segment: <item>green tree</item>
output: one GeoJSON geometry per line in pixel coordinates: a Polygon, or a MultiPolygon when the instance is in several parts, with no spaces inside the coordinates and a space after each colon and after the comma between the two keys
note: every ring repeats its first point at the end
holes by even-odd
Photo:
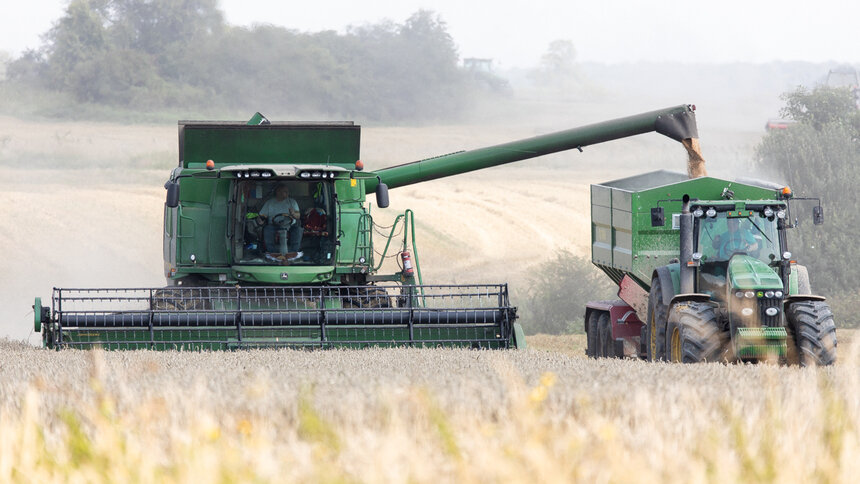
{"type": "Polygon", "coordinates": [[[527,302],[523,309],[523,330],[528,334],[546,333],[550,334],[577,333],[584,332],[582,323],[585,311],[585,306],[588,301],[614,298],[613,294],[617,289],[606,276],[602,273],[587,259],[575,256],[567,251],[560,251],[550,260],[540,265],[530,279],[527,302]]]}
{"type": "MultiPolygon", "coordinates": [[[[110,46],[108,42],[107,27],[109,20],[108,0],[72,0],[67,7],[65,14],[46,35],[48,43],[45,49],[48,62],[48,79],[55,88],[65,88],[78,92],[82,86],[76,84],[78,70],[85,62],[102,55],[110,46]]],[[[81,98],[86,99],[85,95],[81,98]]]]}
{"type": "Polygon", "coordinates": [[[821,197],[826,215],[825,225],[815,226],[811,223],[810,204],[799,201],[792,202],[792,215],[800,221],[799,227],[788,231],[790,248],[796,255],[800,264],[808,266],[814,292],[828,296],[839,321],[843,324],[858,322],[852,308],[857,289],[856,269],[847,259],[860,250],[860,213],[853,192],[860,183],[860,115],[854,103],[852,95],[848,89],[819,87],[810,91],[802,87],[783,95],[786,105],[781,114],[799,122],[788,129],[771,131],[762,140],[756,150],[758,165],[768,171],[779,173],[788,181],[797,196],[821,197]]]}

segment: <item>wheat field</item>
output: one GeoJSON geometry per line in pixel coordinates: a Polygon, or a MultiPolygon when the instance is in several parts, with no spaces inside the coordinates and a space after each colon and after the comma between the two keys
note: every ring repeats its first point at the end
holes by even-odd
{"type": "Polygon", "coordinates": [[[860,346],[840,347],[840,364],[830,368],[779,367],[771,365],[674,364],[621,360],[590,360],[570,348],[582,345],[581,336],[555,337],[532,337],[527,351],[481,351],[438,349],[384,349],[320,351],[260,350],[225,353],[50,351],[5,341],[0,346],[0,482],[855,482],[860,466],[860,346]]]}

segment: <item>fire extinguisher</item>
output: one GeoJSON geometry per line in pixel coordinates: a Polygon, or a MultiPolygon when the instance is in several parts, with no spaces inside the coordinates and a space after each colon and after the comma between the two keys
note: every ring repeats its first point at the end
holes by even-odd
{"type": "Polygon", "coordinates": [[[411,260],[411,255],[409,251],[402,251],[400,255],[402,260],[403,268],[403,274],[408,277],[413,277],[414,272],[411,260]]]}

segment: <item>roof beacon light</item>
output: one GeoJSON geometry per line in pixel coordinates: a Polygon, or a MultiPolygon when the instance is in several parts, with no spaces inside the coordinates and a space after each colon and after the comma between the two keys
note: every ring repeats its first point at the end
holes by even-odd
{"type": "Polygon", "coordinates": [[[212,170],[215,168],[215,164],[213,160],[211,159],[210,159],[206,161],[206,169],[208,170],[212,170]]]}
{"type": "Polygon", "coordinates": [[[786,186],[782,188],[781,193],[784,198],[791,198],[792,194],[790,187],[786,186]]]}
{"type": "Polygon", "coordinates": [[[355,163],[355,169],[359,171],[362,171],[364,167],[364,165],[362,161],[361,160],[357,160],[355,163]]]}

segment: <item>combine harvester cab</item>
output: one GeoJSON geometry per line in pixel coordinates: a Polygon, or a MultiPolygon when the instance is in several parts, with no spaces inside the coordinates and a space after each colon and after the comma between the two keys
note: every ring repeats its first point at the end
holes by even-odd
{"type": "Polygon", "coordinates": [[[455,153],[369,172],[360,160],[360,127],[350,122],[272,123],[258,113],[248,122],[179,122],[179,163],[165,185],[167,192],[164,214],[164,272],[169,286],[162,288],[122,289],[55,289],[50,305],[35,300],[35,325],[47,348],[169,349],[231,349],[247,347],[282,347],[451,346],[477,348],[524,348],[525,340],[505,284],[455,285],[423,285],[411,210],[397,216],[389,229],[375,225],[366,195],[375,194],[378,207],[387,208],[389,189],[654,131],[684,143],[696,137],[694,107],[682,105],[480,149],[455,153]],[[399,270],[384,274],[383,261],[393,256],[399,263],[399,270]]]}
{"type": "MultiPolygon", "coordinates": [[[[589,356],[636,356],[653,360],[667,360],[680,362],[773,360],[825,365],[835,362],[836,337],[833,316],[823,298],[812,294],[807,269],[796,262],[787,245],[786,230],[792,228],[789,203],[792,198],[790,189],[765,182],[739,182],[710,177],[688,178],[687,174],[659,171],[591,186],[593,263],[618,284],[620,301],[591,302],[586,308],[585,323],[589,356]]],[[[815,225],[823,222],[820,201],[813,211],[815,225]]]]}

